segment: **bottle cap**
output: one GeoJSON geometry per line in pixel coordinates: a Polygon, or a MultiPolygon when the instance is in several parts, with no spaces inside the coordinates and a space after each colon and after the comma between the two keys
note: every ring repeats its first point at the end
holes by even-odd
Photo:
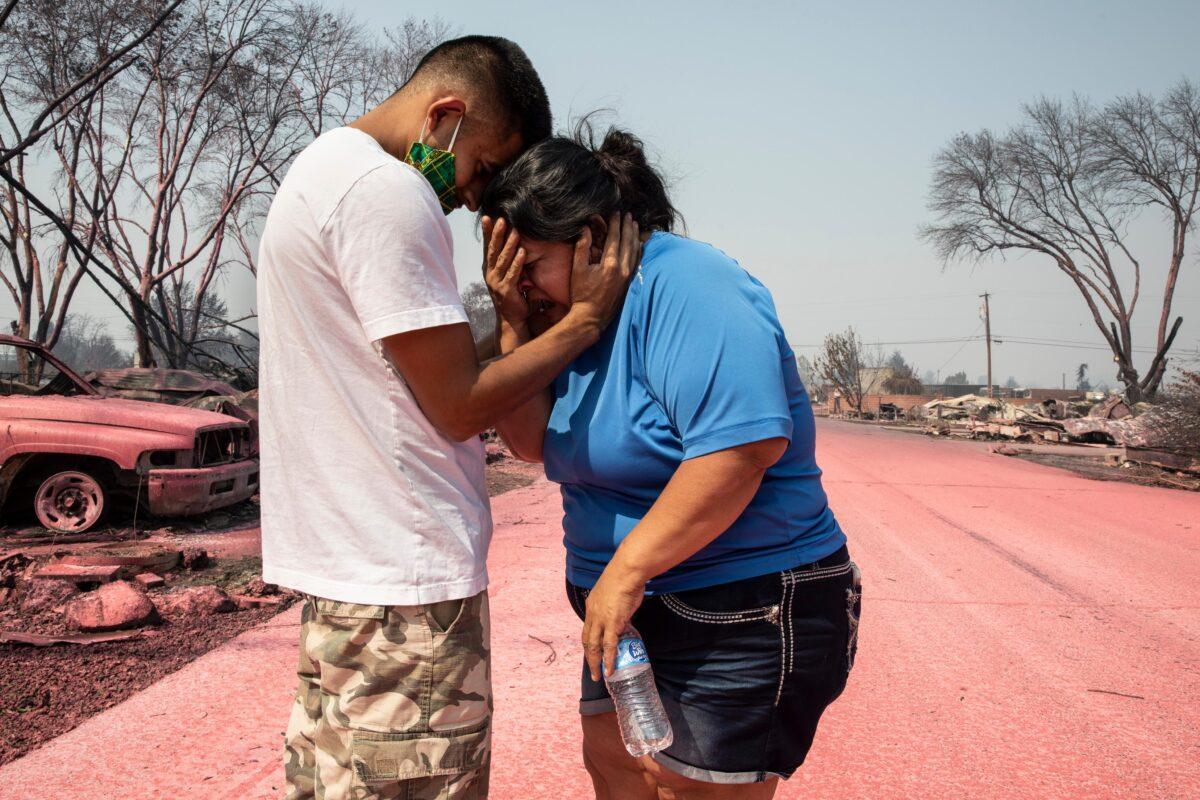
{"type": "MultiPolygon", "coordinates": [[[[615,663],[615,670],[619,670],[624,668],[641,664],[649,664],[648,654],[641,638],[635,634],[625,634],[618,641],[615,663]]],[[[608,673],[603,664],[602,667],[606,678],[608,673]]]]}

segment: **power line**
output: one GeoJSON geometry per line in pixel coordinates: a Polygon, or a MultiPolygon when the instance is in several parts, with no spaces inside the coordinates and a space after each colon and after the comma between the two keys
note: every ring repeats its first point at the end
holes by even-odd
{"type": "Polygon", "coordinates": [[[953,299],[974,296],[972,292],[956,292],[954,293],[930,293],[901,296],[893,296],[877,298],[864,298],[860,297],[850,298],[786,303],[787,307],[799,307],[845,305],[861,306],[897,303],[928,299],[953,299]]]}
{"type": "Polygon", "coordinates": [[[936,372],[939,377],[941,372],[952,360],[958,356],[970,341],[978,340],[979,337],[975,335],[983,325],[983,322],[981,321],[971,336],[964,340],[962,344],[936,371],[936,372]]]}
{"type": "MultiPolygon", "coordinates": [[[[910,302],[916,300],[958,299],[979,296],[972,292],[949,292],[945,293],[929,293],[870,298],[859,297],[798,302],[787,302],[786,307],[791,308],[850,305],[857,306],[885,305],[910,302]]],[[[1002,290],[990,292],[996,297],[1032,297],[1055,298],[1078,297],[1079,293],[1066,291],[1002,290]]],[[[1177,294],[1173,295],[1173,301],[1190,302],[1200,300],[1200,295],[1177,294]]]]}
{"type": "MultiPolygon", "coordinates": [[[[977,340],[981,340],[983,336],[973,336],[965,338],[959,337],[917,340],[897,341],[877,341],[863,342],[864,345],[873,346],[871,345],[885,346],[927,344],[939,344],[956,343],[977,340]]],[[[823,344],[806,344],[788,343],[794,349],[805,349],[820,348],[824,346],[823,344]]]]}
{"type": "MultiPolygon", "coordinates": [[[[1052,347],[1070,350],[1101,350],[1112,351],[1108,344],[1087,344],[1080,342],[1035,341],[1030,339],[996,335],[991,338],[998,344],[1027,344],[1033,347],[1052,347]]],[[[1136,347],[1132,349],[1134,353],[1142,355],[1158,355],[1158,348],[1136,347]]],[[[1181,348],[1171,348],[1171,353],[1175,355],[1185,355],[1189,356],[1200,355],[1200,350],[1185,350],[1181,348]]]]}

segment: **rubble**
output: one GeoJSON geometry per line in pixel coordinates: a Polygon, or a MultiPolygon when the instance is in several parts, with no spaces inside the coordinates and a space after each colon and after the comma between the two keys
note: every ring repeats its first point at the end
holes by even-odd
{"type": "Polygon", "coordinates": [[[237,603],[218,587],[210,585],[202,585],[183,588],[155,598],[155,603],[160,613],[166,616],[203,616],[234,611],[238,608],[237,603]]]}
{"type": "Polygon", "coordinates": [[[53,636],[17,631],[0,631],[0,643],[23,644],[42,647],[63,644],[94,644],[132,639],[145,635],[145,631],[138,629],[106,632],[71,634],[53,636]]]}
{"type": "Polygon", "coordinates": [[[1065,431],[1075,441],[1110,442],[1114,444],[1137,447],[1149,447],[1153,437],[1153,433],[1144,421],[1144,417],[1135,417],[1113,418],[1088,416],[1080,418],[1065,419],[1061,422],[1065,431]]]}
{"type": "Polygon", "coordinates": [[[147,589],[160,587],[165,585],[165,579],[159,575],[151,572],[137,574],[134,579],[140,585],[147,589]]]}
{"type": "Polygon", "coordinates": [[[254,597],[258,597],[275,596],[280,594],[280,589],[277,585],[267,583],[260,577],[254,577],[242,588],[242,593],[247,596],[254,597]]]}
{"type": "Polygon", "coordinates": [[[28,615],[56,609],[78,594],[77,586],[72,582],[52,580],[34,580],[36,573],[36,567],[27,571],[26,576],[20,581],[19,608],[28,615]]]}
{"type": "Polygon", "coordinates": [[[1131,416],[1132,412],[1121,396],[1117,395],[1113,395],[1099,403],[1089,410],[1088,417],[1097,417],[1106,419],[1119,420],[1131,416]]]}
{"type": "Polygon", "coordinates": [[[58,561],[46,565],[33,574],[32,578],[39,580],[59,580],[77,583],[108,583],[116,580],[123,575],[124,569],[121,565],[84,565],[65,563],[58,561]]]}
{"type": "Polygon", "coordinates": [[[187,547],[182,550],[181,555],[181,565],[184,569],[191,570],[203,569],[211,563],[209,556],[206,550],[196,547],[187,547]]]}
{"type": "Polygon", "coordinates": [[[76,554],[64,556],[59,563],[76,565],[97,566],[115,565],[125,568],[130,572],[169,572],[181,561],[181,552],[177,549],[152,545],[132,544],[118,547],[111,547],[93,550],[84,554],[76,554]]]}
{"type": "Polygon", "coordinates": [[[244,594],[233,594],[228,596],[236,605],[239,609],[246,610],[270,606],[280,606],[285,602],[286,598],[279,596],[255,596],[244,594]]]}
{"type": "Polygon", "coordinates": [[[1140,417],[1134,417],[1131,409],[1118,397],[1111,397],[1097,404],[1048,400],[1040,404],[1022,405],[1004,399],[969,395],[955,398],[934,400],[923,406],[928,432],[938,435],[962,435],[974,438],[994,438],[1019,440],[1074,441],[1143,446],[1146,439],[1146,422],[1140,417]]]}
{"type": "MultiPolygon", "coordinates": [[[[1084,400],[1047,400],[1042,403],[1023,405],[1011,400],[968,394],[960,397],[934,400],[921,407],[924,432],[933,435],[1030,443],[1075,444],[1075,451],[1059,450],[1057,455],[1080,455],[1079,446],[1118,448],[1117,454],[1107,453],[1103,456],[1115,466],[1131,463],[1145,464],[1169,470],[1200,473],[1200,454],[1187,453],[1173,446],[1150,405],[1141,403],[1131,406],[1118,395],[1109,396],[1097,403],[1084,400]]],[[[1025,447],[1003,446],[992,451],[1007,455],[1025,454],[1025,447]]]]}
{"type": "Polygon", "coordinates": [[[1125,459],[1130,462],[1144,464],[1196,475],[1200,475],[1200,458],[1194,457],[1165,450],[1139,447],[1125,447],[1125,459]]]}
{"type": "Polygon", "coordinates": [[[72,627],[85,632],[110,631],[138,627],[157,621],[158,615],[154,604],[140,588],[127,581],[115,581],[67,602],[65,613],[66,620],[72,627]]]}

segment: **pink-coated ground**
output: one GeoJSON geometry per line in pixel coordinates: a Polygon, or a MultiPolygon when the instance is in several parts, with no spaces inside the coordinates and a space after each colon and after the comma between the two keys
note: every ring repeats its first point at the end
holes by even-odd
{"type": "MultiPolygon", "coordinates": [[[[987,453],[984,447],[841,423],[821,422],[818,448],[832,502],[866,578],[860,658],[845,694],[827,714],[808,762],[777,796],[787,798],[1200,798],[1200,495],[1086,480],[1061,471],[987,453]]],[[[280,796],[279,744],[292,688],[297,613],[294,608],[0,771],[0,798],[263,798],[280,796]]],[[[544,482],[496,498],[497,529],[492,555],[496,711],[493,798],[518,799],[591,797],[579,760],[575,703],[579,669],[578,624],[563,599],[557,492],[544,482]]]]}

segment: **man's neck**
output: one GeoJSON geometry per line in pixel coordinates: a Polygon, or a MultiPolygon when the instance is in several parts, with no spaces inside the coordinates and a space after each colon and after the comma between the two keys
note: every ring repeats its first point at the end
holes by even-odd
{"type": "Polygon", "coordinates": [[[411,120],[421,118],[421,114],[411,100],[399,97],[393,97],[352,122],[348,126],[362,131],[373,137],[387,153],[400,160],[404,159],[412,143],[420,138],[420,130],[410,130],[413,126],[411,120]]]}

